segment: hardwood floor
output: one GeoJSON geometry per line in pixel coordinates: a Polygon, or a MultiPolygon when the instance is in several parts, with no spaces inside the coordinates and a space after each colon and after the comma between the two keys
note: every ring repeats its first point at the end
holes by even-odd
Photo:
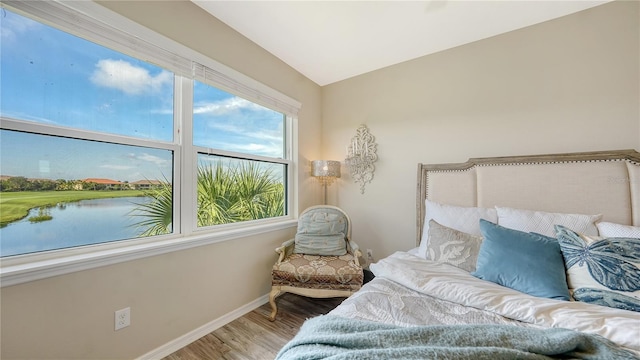
{"type": "Polygon", "coordinates": [[[267,360],[274,359],[280,348],[293,338],[304,321],[308,318],[327,313],[341,303],[345,298],[315,299],[285,293],[276,300],[278,305],[278,314],[275,322],[269,321],[268,317],[271,311],[270,305],[267,303],[205,336],[185,347],[166,357],[162,360],[218,360],[267,360]]]}

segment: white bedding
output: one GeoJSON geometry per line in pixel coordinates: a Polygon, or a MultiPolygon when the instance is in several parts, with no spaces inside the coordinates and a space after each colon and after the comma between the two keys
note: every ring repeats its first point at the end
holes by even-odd
{"type": "Polygon", "coordinates": [[[511,324],[521,326],[536,326],[503,317],[499,315],[435,298],[408,288],[395,282],[382,277],[376,277],[359,291],[347,299],[330,314],[355,319],[393,324],[398,326],[431,325],[497,324],[511,324]]]}
{"type": "Polygon", "coordinates": [[[640,313],[577,302],[571,302],[535,297],[476,278],[467,272],[452,266],[423,259],[405,252],[398,252],[369,266],[377,277],[331,312],[333,315],[377,321],[404,326],[432,324],[466,324],[473,323],[512,324],[520,326],[551,327],[567,328],[589,333],[599,334],[624,347],[640,354],[640,313]]]}

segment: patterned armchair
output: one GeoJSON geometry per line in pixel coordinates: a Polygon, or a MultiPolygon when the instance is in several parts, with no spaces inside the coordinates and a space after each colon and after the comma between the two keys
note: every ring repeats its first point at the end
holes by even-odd
{"type": "Polygon", "coordinates": [[[284,292],[288,292],[304,296],[318,298],[347,297],[360,289],[363,283],[363,269],[359,262],[361,254],[358,245],[350,241],[351,221],[347,214],[339,208],[334,206],[323,205],[309,207],[302,212],[299,218],[296,237],[285,242],[275,250],[279,257],[272,270],[272,289],[270,293],[270,302],[272,309],[270,320],[274,322],[277,312],[276,298],[284,292]]]}

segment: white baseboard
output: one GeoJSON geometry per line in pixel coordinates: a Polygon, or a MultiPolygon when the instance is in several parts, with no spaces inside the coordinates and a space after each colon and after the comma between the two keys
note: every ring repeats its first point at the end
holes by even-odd
{"type": "Polygon", "coordinates": [[[249,303],[244,305],[239,308],[193,330],[137,358],[137,360],[154,360],[161,359],[186,346],[204,336],[219,328],[268,302],[269,298],[269,294],[267,294],[249,303]]]}

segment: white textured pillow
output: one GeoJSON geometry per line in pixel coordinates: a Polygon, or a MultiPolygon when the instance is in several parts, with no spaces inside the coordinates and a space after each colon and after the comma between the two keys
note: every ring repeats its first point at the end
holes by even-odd
{"type": "Polygon", "coordinates": [[[430,220],[429,233],[429,238],[427,250],[427,259],[452,265],[469,272],[476,271],[476,264],[480,248],[483,238],[480,236],[473,235],[452,229],[441,225],[434,220],[430,220]]]}
{"type": "Polygon", "coordinates": [[[607,222],[600,222],[596,224],[599,231],[599,235],[605,237],[617,237],[636,238],[640,238],[640,227],[619,224],[615,223],[607,222]]]}
{"type": "Polygon", "coordinates": [[[426,212],[424,226],[418,254],[419,257],[427,258],[427,252],[429,229],[429,221],[433,220],[446,227],[472,235],[481,236],[479,220],[482,219],[496,223],[498,218],[497,217],[496,209],[492,208],[466,207],[443,204],[428,200],[425,200],[426,212]]]}
{"type": "Polygon", "coordinates": [[[536,233],[555,238],[556,234],[555,225],[561,225],[578,232],[588,235],[598,235],[598,230],[595,223],[600,220],[602,216],[601,214],[595,215],[572,214],[562,213],[553,213],[538,211],[527,210],[496,206],[498,221],[498,225],[519,231],[536,233]]]}

